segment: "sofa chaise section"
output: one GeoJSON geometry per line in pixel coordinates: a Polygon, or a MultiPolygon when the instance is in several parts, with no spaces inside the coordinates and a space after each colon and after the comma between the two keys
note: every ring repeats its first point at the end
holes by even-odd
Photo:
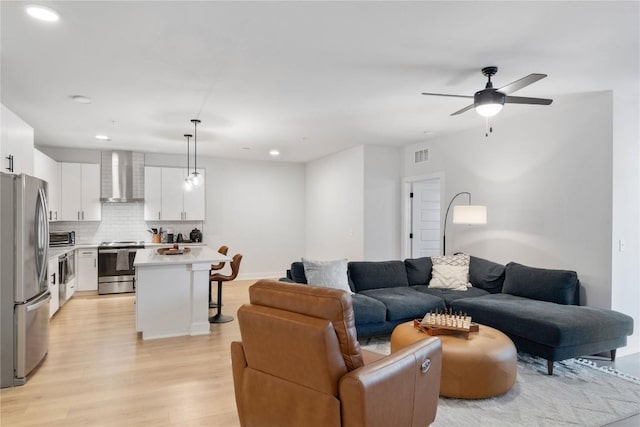
{"type": "Polygon", "coordinates": [[[579,356],[610,351],[612,360],[615,359],[615,349],[626,345],[626,337],[633,332],[633,321],[631,317],[615,311],[575,305],[579,296],[579,283],[575,272],[563,270],[538,269],[510,262],[506,267],[505,281],[502,292],[478,298],[462,298],[451,301],[452,310],[466,312],[477,322],[499,329],[511,338],[518,350],[542,357],[547,360],[549,374],[553,373],[553,362],[579,356]]]}

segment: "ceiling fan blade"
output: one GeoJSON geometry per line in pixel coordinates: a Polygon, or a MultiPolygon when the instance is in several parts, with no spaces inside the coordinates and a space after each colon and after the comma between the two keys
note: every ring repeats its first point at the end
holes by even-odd
{"type": "Polygon", "coordinates": [[[548,76],[545,74],[534,73],[513,82],[502,87],[496,90],[507,95],[523,88],[548,76]]]}
{"type": "Polygon", "coordinates": [[[451,97],[466,98],[473,98],[473,96],[459,95],[448,94],[430,93],[422,93],[422,95],[439,96],[451,97]]]}
{"type": "Polygon", "coordinates": [[[538,98],[523,97],[511,96],[505,96],[505,103],[524,104],[550,105],[553,101],[552,99],[538,98]]]}
{"type": "Polygon", "coordinates": [[[458,115],[467,111],[473,108],[474,108],[475,104],[471,104],[466,107],[451,114],[451,116],[456,115],[458,115]]]}

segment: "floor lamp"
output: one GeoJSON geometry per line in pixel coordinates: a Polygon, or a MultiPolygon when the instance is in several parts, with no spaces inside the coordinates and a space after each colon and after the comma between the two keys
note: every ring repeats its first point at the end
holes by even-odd
{"type": "Polygon", "coordinates": [[[452,223],[457,224],[487,224],[487,207],[480,205],[471,205],[471,193],[467,192],[459,192],[451,200],[446,211],[443,232],[443,246],[442,255],[446,255],[446,228],[449,211],[455,199],[460,196],[466,194],[468,197],[468,205],[458,205],[454,206],[452,223]]]}

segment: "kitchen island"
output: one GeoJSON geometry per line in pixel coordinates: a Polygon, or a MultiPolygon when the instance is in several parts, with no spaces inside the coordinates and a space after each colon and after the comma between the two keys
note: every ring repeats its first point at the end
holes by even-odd
{"type": "Polygon", "coordinates": [[[180,255],[160,255],[157,248],[138,250],[134,262],[136,281],[136,331],[142,332],[142,339],[150,339],[189,335],[198,335],[209,334],[209,276],[212,263],[229,262],[231,258],[207,247],[190,247],[190,252],[180,255]]]}

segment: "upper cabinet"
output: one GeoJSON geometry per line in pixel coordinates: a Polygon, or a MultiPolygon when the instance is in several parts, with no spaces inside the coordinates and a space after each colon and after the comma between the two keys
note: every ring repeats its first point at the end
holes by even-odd
{"type": "Polygon", "coordinates": [[[205,195],[204,170],[199,169],[198,172],[202,175],[203,183],[189,191],[184,190],[183,185],[186,174],[184,168],[149,167],[145,167],[145,197],[144,220],[149,221],[165,220],[170,221],[178,221],[182,220],[193,221],[203,221],[205,217],[205,208],[204,199],[205,195]]]}
{"type": "Polygon", "coordinates": [[[101,220],[100,184],[100,165],[96,164],[60,163],[61,215],[61,220],[66,221],[97,221],[101,220]]]}
{"type": "Polygon", "coordinates": [[[35,148],[33,152],[34,164],[33,169],[33,175],[48,182],[48,217],[50,221],[57,221],[61,220],[60,203],[60,164],[35,148]]]}
{"type": "Polygon", "coordinates": [[[2,104],[0,113],[1,121],[0,152],[1,158],[1,171],[3,172],[19,174],[22,173],[33,175],[33,166],[34,132],[32,127],[2,104]]]}

